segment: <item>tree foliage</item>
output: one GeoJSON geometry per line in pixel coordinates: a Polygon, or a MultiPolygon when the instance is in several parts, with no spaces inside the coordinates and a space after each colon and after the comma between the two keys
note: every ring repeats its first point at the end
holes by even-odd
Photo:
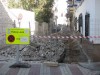
{"type": "MultiPolygon", "coordinates": [[[[37,7],[40,9],[38,13],[37,11],[36,17],[36,20],[40,22],[45,22],[49,23],[50,19],[53,15],[52,11],[53,1],[54,0],[43,0],[46,2],[42,3],[43,4],[39,6],[41,7],[37,7]]],[[[37,9],[37,8],[36,7],[36,9],[37,9]]]]}
{"type": "Polygon", "coordinates": [[[21,5],[23,8],[24,9],[29,10],[33,9],[35,0],[20,0],[21,5]]]}
{"type": "Polygon", "coordinates": [[[52,9],[53,4],[53,0],[20,0],[20,2],[18,3],[13,2],[16,0],[10,0],[9,4],[11,4],[8,6],[13,7],[19,7],[19,6],[23,8],[24,9],[31,11],[34,11],[35,13],[35,19],[39,22],[45,22],[49,23],[50,18],[53,16],[52,12],[51,8],[52,9]]]}
{"type": "Polygon", "coordinates": [[[21,6],[19,2],[17,3],[16,4],[15,0],[8,0],[8,8],[19,8],[21,6]]]}

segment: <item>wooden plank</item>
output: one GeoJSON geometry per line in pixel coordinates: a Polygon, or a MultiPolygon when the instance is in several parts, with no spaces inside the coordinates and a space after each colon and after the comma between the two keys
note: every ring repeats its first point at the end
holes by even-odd
{"type": "Polygon", "coordinates": [[[59,62],[44,62],[45,65],[53,67],[54,66],[59,66],[58,63],[59,62]]]}

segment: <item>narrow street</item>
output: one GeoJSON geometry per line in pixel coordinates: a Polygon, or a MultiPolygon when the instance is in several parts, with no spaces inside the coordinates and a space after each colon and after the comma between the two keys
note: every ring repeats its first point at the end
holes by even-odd
{"type": "Polygon", "coordinates": [[[22,68],[18,68],[12,69],[14,68],[8,68],[15,62],[16,58],[16,45],[12,45],[1,49],[0,55],[1,71],[1,75],[14,75],[12,74],[21,75],[30,75],[34,74],[39,75],[55,75],[55,72],[58,75],[67,75],[65,74],[72,75],[91,75],[99,74],[100,71],[98,71],[100,65],[99,61],[98,63],[92,61],[90,62],[91,66],[89,66],[89,60],[93,60],[94,54],[93,56],[90,50],[94,49],[92,48],[94,47],[87,47],[93,45],[91,44],[87,46],[88,45],[83,43],[85,43],[85,41],[80,44],[80,38],[76,38],[73,36],[76,36],[74,32],[73,34],[68,28],[68,31],[66,30],[68,33],[68,34],[63,32],[63,31],[53,34],[49,36],[32,36],[30,37],[34,39],[31,41],[30,45],[24,46],[26,45],[20,45],[21,48],[20,53],[20,62],[22,62],[26,63],[31,64],[31,68],[26,68],[28,69],[22,68]],[[4,69],[6,69],[4,73],[2,70],[4,69]],[[83,46],[82,50],[80,46],[81,45],[83,46]],[[24,69],[27,72],[25,73],[24,74],[24,69]],[[54,64],[56,65],[55,67],[53,66],[54,64]],[[33,70],[37,70],[35,71],[33,73],[33,70]],[[57,72],[55,71],[52,70],[57,70],[57,72]],[[49,60],[49,64],[47,63],[49,60]],[[58,63],[57,65],[56,63],[57,61],[58,63]],[[43,70],[42,72],[41,74],[41,70],[43,70]],[[63,66],[66,65],[67,67],[63,66]],[[67,36],[67,38],[64,37],[67,36]],[[87,64],[88,68],[86,66],[87,64]],[[98,67],[96,66],[97,64],[98,66],[98,67]],[[93,67],[93,68],[91,67],[92,65],[93,67]],[[53,61],[54,63],[52,63],[53,61]],[[95,71],[94,69],[95,67],[95,71]],[[12,63],[9,63],[10,62],[12,63]],[[42,68],[44,69],[41,69],[42,68]],[[47,71],[44,71],[45,70],[47,71]]]}
{"type": "Polygon", "coordinates": [[[84,68],[76,64],[66,64],[62,63],[58,65],[60,66],[55,67],[51,67],[46,64],[40,63],[35,63],[31,62],[30,65],[31,63],[31,68],[9,68],[9,66],[13,63],[10,59],[10,61],[5,63],[3,62],[0,63],[0,75],[99,75],[100,73],[99,71],[95,71],[84,68]]]}
{"type": "Polygon", "coordinates": [[[100,10],[98,10],[100,6],[100,0],[23,0],[0,0],[0,75],[100,75],[100,14],[99,16],[100,10]]]}

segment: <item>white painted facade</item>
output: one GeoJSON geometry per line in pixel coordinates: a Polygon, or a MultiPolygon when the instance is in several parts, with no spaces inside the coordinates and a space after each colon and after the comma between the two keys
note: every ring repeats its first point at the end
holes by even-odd
{"type": "Polygon", "coordinates": [[[25,28],[30,28],[31,32],[31,35],[34,35],[35,29],[35,13],[33,12],[22,9],[9,9],[11,19],[14,21],[15,20],[16,27],[25,28]],[[19,14],[21,14],[22,19],[18,21],[19,16],[20,18],[19,14]],[[19,27],[19,23],[20,21],[20,25],[19,27]]]}
{"type": "MultiPolygon", "coordinates": [[[[89,36],[100,36],[100,9],[99,11],[100,7],[100,0],[84,0],[82,4],[79,6],[78,7],[75,12],[75,18],[76,16],[78,20],[80,14],[82,14],[83,20],[83,29],[81,29],[81,32],[84,36],[85,34],[85,16],[87,13],[90,14],[90,18],[89,27],[89,36]]],[[[90,38],[90,41],[93,41],[95,45],[96,44],[100,44],[100,38],[90,38]]],[[[77,28],[78,28],[78,22],[77,24],[77,28]]],[[[79,29],[77,29],[77,30],[78,30],[79,29]]]]}
{"type": "Polygon", "coordinates": [[[53,7],[54,14],[54,18],[56,16],[58,17],[54,19],[56,20],[55,23],[57,22],[57,26],[59,24],[63,24],[62,25],[64,24],[67,25],[67,21],[66,23],[67,19],[66,18],[67,9],[66,5],[67,6],[66,0],[54,0],[55,3],[53,7]]]}

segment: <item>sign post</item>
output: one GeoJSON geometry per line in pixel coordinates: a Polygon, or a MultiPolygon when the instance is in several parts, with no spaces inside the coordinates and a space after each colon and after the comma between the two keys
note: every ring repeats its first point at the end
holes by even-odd
{"type": "Polygon", "coordinates": [[[20,24],[23,17],[24,16],[20,13],[19,12],[18,19],[19,27],[20,29],[20,24]]]}
{"type": "Polygon", "coordinates": [[[16,63],[19,63],[20,62],[19,57],[20,59],[20,53],[19,48],[20,50],[19,45],[17,45],[16,48],[17,53],[16,54],[16,63]]]}
{"type": "Polygon", "coordinates": [[[30,30],[27,28],[10,28],[6,29],[6,44],[18,44],[16,45],[25,44],[29,44],[30,42],[30,30]]]}
{"type": "Polygon", "coordinates": [[[6,30],[6,44],[10,44],[17,45],[16,48],[17,51],[16,56],[16,63],[10,66],[11,67],[20,67],[27,68],[31,66],[29,64],[21,63],[19,60],[20,56],[20,52],[19,49],[20,51],[19,45],[22,44],[22,45],[25,44],[30,44],[30,30],[27,28],[9,28],[7,29],[6,30]]]}

